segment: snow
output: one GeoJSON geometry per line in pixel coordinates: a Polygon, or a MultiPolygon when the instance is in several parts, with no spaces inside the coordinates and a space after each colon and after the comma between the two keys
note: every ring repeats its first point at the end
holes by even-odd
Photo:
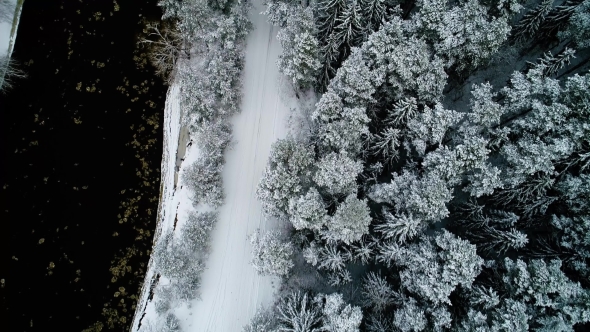
{"type": "MultiPolygon", "coordinates": [[[[163,143],[163,152],[161,166],[160,202],[158,207],[157,222],[153,243],[157,243],[161,235],[167,231],[172,229],[176,215],[176,210],[178,206],[178,199],[175,195],[176,161],[181,127],[180,94],[180,88],[175,81],[170,87],[167,93],[164,114],[163,143]]],[[[155,314],[152,308],[145,308],[147,303],[154,275],[153,264],[153,256],[149,263],[143,287],[141,291],[140,297],[134,317],[131,330],[137,331],[139,322],[144,314],[148,317],[155,314]]]]}
{"type": "MultiPolygon", "coordinates": [[[[184,331],[238,331],[249,322],[259,307],[272,305],[279,278],[259,276],[250,264],[251,248],[247,237],[258,229],[267,230],[281,228],[277,220],[265,218],[260,204],[256,198],[256,188],[267,163],[272,143],[288,134],[288,126],[293,125],[289,108],[300,108],[287,79],[280,74],[275,63],[282,50],[276,36],[276,31],[260,13],[264,10],[261,0],[256,0],[249,15],[254,28],[247,37],[245,66],[243,73],[243,96],[240,113],[232,118],[233,140],[225,155],[226,163],[222,175],[226,203],[219,208],[219,218],[211,235],[211,248],[205,271],[201,277],[200,298],[192,301],[191,305],[175,309],[175,313],[180,320],[184,331]]],[[[190,135],[185,127],[181,127],[181,117],[179,97],[180,88],[176,82],[170,86],[166,100],[164,124],[164,147],[162,163],[161,192],[158,220],[154,243],[158,241],[160,235],[173,230],[175,221],[177,231],[187,219],[189,213],[195,209],[192,204],[190,191],[182,184],[182,174],[185,168],[199,158],[199,151],[196,144],[186,147],[190,135]]],[[[158,316],[149,297],[154,275],[152,260],[150,261],[131,330],[137,332],[140,321],[144,324],[156,320],[158,316]]],[[[201,211],[211,209],[200,205],[195,208],[201,211]]],[[[162,277],[159,282],[168,282],[162,277]]]]}
{"type": "Polygon", "coordinates": [[[286,136],[288,127],[289,107],[281,98],[286,87],[275,63],[281,51],[280,45],[276,38],[276,30],[266,21],[266,17],[258,14],[264,10],[260,0],[254,4],[249,16],[255,28],[249,35],[247,41],[245,66],[243,79],[243,97],[240,114],[232,118],[233,134],[235,143],[226,154],[226,165],[222,174],[226,202],[219,210],[219,219],[212,235],[212,248],[207,268],[202,277],[201,300],[195,300],[192,306],[192,322],[182,330],[189,331],[240,331],[242,327],[250,321],[259,306],[269,306],[273,301],[273,296],[280,279],[259,276],[250,264],[251,256],[251,248],[247,237],[257,229],[268,230],[280,227],[276,220],[266,219],[263,215],[261,205],[256,198],[255,191],[267,163],[272,143],[286,136]]]}
{"type": "MultiPolygon", "coordinates": [[[[11,55],[13,49],[17,31],[18,24],[20,19],[20,17],[22,10],[22,6],[20,6],[15,14],[15,18],[14,22],[0,22],[0,56],[1,56],[7,53],[11,55]],[[14,32],[12,31],[13,23],[15,27],[14,32]]],[[[17,0],[10,1],[16,6],[17,0]]]]}

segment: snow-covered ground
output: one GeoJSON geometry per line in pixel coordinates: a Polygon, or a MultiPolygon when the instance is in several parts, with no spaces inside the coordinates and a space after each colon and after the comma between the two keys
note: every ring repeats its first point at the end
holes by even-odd
{"type": "MultiPolygon", "coordinates": [[[[161,166],[160,198],[157,217],[157,227],[154,234],[154,243],[158,242],[160,235],[173,228],[178,206],[178,199],[175,195],[175,188],[177,175],[176,168],[177,153],[180,145],[185,143],[179,141],[181,129],[180,88],[175,81],[169,88],[167,93],[164,114],[163,143],[163,152],[161,166]]],[[[150,289],[154,280],[153,258],[151,258],[149,264],[144,283],[137,306],[131,329],[133,331],[137,331],[139,322],[143,317],[148,318],[156,313],[147,306],[148,298],[150,294],[150,289]]]]}
{"type": "Polygon", "coordinates": [[[232,119],[234,144],[226,154],[226,165],[222,174],[226,202],[220,209],[219,219],[212,235],[212,248],[206,270],[202,276],[201,299],[193,302],[192,309],[192,323],[185,327],[185,331],[203,332],[226,331],[239,331],[253,316],[260,305],[267,306],[272,303],[275,290],[278,286],[278,279],[258,276],[249,263],[251,257],[250,246],[247,236],[257,229],[271,229],[279,227],[277,220],[266,220],[255,194],[256,188],[268,160],[271,145],[278,139],[286,136],[289,107],[282,98],[281,88],[286,89],[275,63],[281,51],[280,45],[276,38],[276,30],[266,21],[266,17],[258,14],[264,10],[261,0],[256,0],[249,17],[255,28],[249,35],[247,41],[241,112],[232,119]]]}
{"type": "MultiPolygon", "coordinates": [[[[261,206],[256,198],[255,191],[268,159],[272,143],[287,135],[289,109],[298,107],[289,86],[279,72],[275,63],[281,51],[280,45],[276,38],[276,31],[260,13],[265,9],[261,0],[256,0],[250,13],[250,19],[254,27],[247,39],[245,66],[243,74],[243,96],[240,113],[231,119],[233,130],[233,141],[225,155],[226,163],[222,175],[226,203],[219,209],[219,218],[211,235],[211,249],[200,289],[200,299],[194,300],[189,307],[181,307],[175,311],[185,331],[238,331],[249,322],[259,307],[271,305],[279,281],[276,277],[260,277],[250,265],[251,253],[248,236],[258,229],[274,229],[280,227],[276,220],[268,220],[263,216],[261,206]]],[[[165,110],[161,192],[156,239],[162,234],[172,230],[176,221],[179,230],[193,208],[190,191],[182,184],[182,174],[185,167],[192,164],[200,156],[196,144],[186,147],[189,135],[186,128],[182,127],[179,100],[179,86],[174,82],[168,91],[165,110]],[[181,166],[177,173],[176,166],[181,166]]],[[[153,268],[149,268],[131,330],[137,332],[139,320],[145,323],[158,317],[148,299],[154,276],[153,268]]]]}
{"type": "MultiPolygon", "coordinates": [[[[7,53],[11,54],[13,49],[19,20],[22,9],[22,6],[16,9],[15,15],[14,22],[0,22],[0,56],[1,56],[7,53]],[[13,29],[13,24],[14,26],[14,32],[13,29]]],[[[17,0],[10,0],[16,7],[17,0]]]]}

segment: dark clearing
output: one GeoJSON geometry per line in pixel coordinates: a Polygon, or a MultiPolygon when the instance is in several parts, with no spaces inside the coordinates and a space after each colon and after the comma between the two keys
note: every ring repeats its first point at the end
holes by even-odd
{"type": "Polygon", "coordinates": [[[2,295],[3,306],[12,331],[54,330],[58,331],[106,330],[125,331],[129,328],[147,265],[158,204],[163,110],[166,89],[147,60],[145,50],[136,43],[144,34],[145,23],[159,20],[161,13],[154,0],[142,1],[65,1],[27,0],[24,4],[13,56],[29,77],[15,82],[15,88],[0,96],[2,148],[2,219],[10,222],[4,245],[11,248],[4,251],[2,295]]]}

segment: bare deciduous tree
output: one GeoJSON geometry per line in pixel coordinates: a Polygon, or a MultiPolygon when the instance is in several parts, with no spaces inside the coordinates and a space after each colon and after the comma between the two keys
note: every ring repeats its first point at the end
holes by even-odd
{"type": "Polygon", "coordinates": [[[5,91],[11,89],[13,86],[15,79],[24,78],[26,77],[26,73],[17,67],[17,62],[11,58],[7,55],[2,55],[4,56],[0,56],[0,91],[5,91]]]}
{"type": "Polygon", "coordinates": [[[178,60],[189,58],[190,53],[188,48],[188,44],[181,35],[179,31],[173,26],[164,26],[161,28],[156,24],[149,24],[146,26],[147,36],[139,42],[149,48],[149,57],[152,64],[156,69],[156,74],[170,82],[172,78],[172,73],[178,60]]]}

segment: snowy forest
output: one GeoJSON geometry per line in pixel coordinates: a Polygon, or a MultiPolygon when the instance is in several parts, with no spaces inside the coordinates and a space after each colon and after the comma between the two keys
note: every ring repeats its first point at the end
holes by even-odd
{"type": "MultiPolygon", "coordinates": [[[[299,98],[315,98],[314,106],[305,110],[298,134],[276,142],[256,193],[266,215],[284,222],[289,232],[258,232],[250,235],[253,267],[261,274],[279,276],[282,282],[276,304],[259,310],[244,332],[381,331],[584,331],[590,324],[590,0],[267,0],[264,15],[279,31],[277,37],[283,50],[276,64],[299,98]]],[[[241,0],[164,0],[160,4],[170,25],[168,34],[158,32],[161,52],[152,59],[162,70],[162,74],[182,81],[184,122],[195,132],[203,156],[185,173],[197,203],[215,208],[223,203],[221,172],[232,133],[227,118],[238,112],[245,39],[250,28],[247,16],[249,5],[241,0]],[[187,58],[199,58],[200,69],[182,65],[187,58]]],[[[153,252],[159,273],[171,282],[156,289],[156,310],[164,317],[157,330],[179,330],[179,322],[168,309],[198,296],[199,279],[217,214],[199,211],[190,217],[180,238],[169,235],[153,252]]]]}

